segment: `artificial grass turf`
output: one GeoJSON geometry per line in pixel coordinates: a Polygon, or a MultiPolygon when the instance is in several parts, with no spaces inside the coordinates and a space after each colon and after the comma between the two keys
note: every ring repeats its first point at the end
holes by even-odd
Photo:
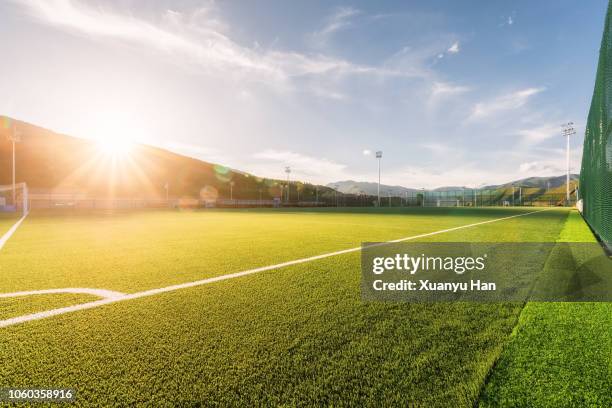
{"type": "Polygon", "coordinates": [[[64,293],[62,294],[49,294],[8,298],[0,298],[0,320],[8,319],[10,318],[43,311],[51,309],[73,305],[93,301],[101,298],[92,295],[64,293]]]}
{"type": "MultiPolygon", "coordinates": [[[[521,314],[519,324],[491,374],[480,400],[480,406],[487,407],[507,406],[552,407],[612,407],[612,304],[608,302],[594,303],[558,303],[532,302],[527,304],[521,314]]],[[[571,211],[559,238],[559,242],[597,242],[578,212],[571,211]]]]}
{"type": "MultiPolygon", "coordinates": [[[[79,402],[84,405],[134,404],[169,405],[181,403],[215,405],[378,405],[384,400],[387,404],[425,406],[474,406],[484,380],[515,325],[522,305],[512,304],[416,304],[363,302],[360,297],[359,253],[352,253],[227,281],[130,301],[5,328],[0,337],[0,384],[8,386],[50,385],[76,388],[79,402]]],[[[328,239],[335,237],[343,245],[348,244],[346,234],[354,230],[360,238],[360,224],[377,236],[389,235],[393,238],[455,226],[517,213],[497,210],[481,216],[459,215],[459,222],[442,211],[410,214],[374,214],[330,212],[335,217],[319,220],[320,233],[328,239]],[[337,225],[342,222],[350,224],[347,231],[337,225]]],[[[557,238],[567,213],[555,210],[438,235],[446,241],[545,241],[557,238]]],[[[306,240],[318,236],[304,233],[310,229],[290,229],[295,236],[282,235],[294,245],[313,249],[306,240]]],[[[264,218],[255,217],[246,236],[251,236],[250,251],[257,247],[264,218]]],[[[23,235],[20,242],[31,248],[44,248],[39,238],[23,235]]],[[[299,221],[292,226],[315,223],[316,218],[303,218],[296,211],[299,221]]],[[[230,240],[218,257],[226,256],[236,245],[230,240]]],[[[239,215],[243,213],[221,212],[206,215],[239,215]]],[[[279,256],[286,255],[284,246],[280,245],[279,256]]],[[[80,242],[82,235],[76,233],[73,239],[80,242]]],[[[124,247],[120,247],[124,259],[128,256],[124,247]]],[[[246,223],[235,221],[243,229],[246,223]]],[[[51,220],[43,222],[49,229],[51,220]]],[[[209,257],[199,259],[203,264],[209,257]]]]}
{"type": "MultiPolygon", "coordinates": [[[[358,246],[364,241],[381,241],[420,234],[531,211],[533,209],[461,209],[393,209],[358,209],[341,211],[336,209],[283,211],[265,210],[180,212],[169,211],[81,215],[76,214],[56,215],[32,213],[26,220],[0,253],[0,292],[68,287],[86,287],[133,292],[206,278],[358,246]]],[[[561,217],[557,210],[531,215],[531,226],[536,219],[542,222],[561,217]]],[[[506,221],[504,233],[508,237],[514,234],[529,235],[512,228],[522,217],[506,221]]],[[[466,230],[452,236],[461,241],[463,234],[475,234],[466,230]]],[[[532,239],[545,239],[535,230],[532,239]]],[[[497,231],[493,224],[484,230],[497,231]]]]}
{"type": "Polygon", "coordinates": [[[0,237],[7,231],[17,222],[19,218],[13,213],[1,213],[0,211],[0,237]]]}

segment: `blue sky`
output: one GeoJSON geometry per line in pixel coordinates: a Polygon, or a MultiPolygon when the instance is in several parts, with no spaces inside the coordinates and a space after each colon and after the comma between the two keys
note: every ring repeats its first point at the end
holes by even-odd
{"type": "Polygon", "coordinates": [[[0,44],[4,62],[0,68],[0,113],[79,137],[102,139],[109,137],[130,138],[267,177],[283,177],[284,165],[292,166],[294,178],[322,183],[348,179],[373,181],[377,178],[374,151],[383,150],[383,183],[417,187],[491,184],[533,175],[556,175],[564,173],[564,143],[560,135],[560,123],[573,120],[579,133],[572,143],[572,170],[579,170],[583,134],[592,91],[607,2],[603,0],[577,1],[408,1],[404,2],[260,1],[120,1],[10,0],[0,3],[0,44]]]}

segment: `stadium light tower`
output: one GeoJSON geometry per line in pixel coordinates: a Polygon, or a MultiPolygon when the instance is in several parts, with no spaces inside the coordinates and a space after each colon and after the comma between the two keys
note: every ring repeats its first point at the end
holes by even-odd
{"type": "Polygon", "coordinates": [[[289,190],[290,192],[290,179],[289,179],[291,171],[290,166],[286,166],[285,168],[285,172],[287,175],[287,184],[286,199],[287,203],[289,203],[290,195],[289,190]]]}
{"type": "Polygon", "coordinates": [[[376,153],[376,157],[378,160],[378,180],[377,197],[378,207],[380,207],[381,203],[380,193],[381,175],[381,165],[382,151],[377,151],[376,153]]]}
{"type": "Polygon", "coordinates": [[[566,201],[569,205],[570,197],[570,147],[570,136],[577,134],[573,126],[574,124],[573,122],[569,122],[562,125],[562,135],[566,137],[566,165],[567,169],[566,178],[566,201]]]}
{"type": "Polygon", "coordinates": [[[334,196],[336,203],[336,207],[338,207],[338,190],[339,186],[340,185],[336,184],[333,186],[334,190],[334,196]]]}
{"type": "Polygon", "coordinates": [[[233,188],[235,184],[234,181],[230,181],[230,200],[233,200],[233,188]]]}
{"type": "Polygon", "coordinates": [[[16,124],[13,124],[12,133],[8,137],[12,144],[12,204],[16,207],[16,162],[15,143],[20,141],[21,139],[20,135],[17,131],[16,124]]]}

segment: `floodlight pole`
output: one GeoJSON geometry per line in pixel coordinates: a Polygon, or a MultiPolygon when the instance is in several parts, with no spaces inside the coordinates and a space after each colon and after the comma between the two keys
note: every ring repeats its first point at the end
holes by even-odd
{"type": "Polygon", "coordinates": [[[381,205],[380,193],[381,175],[381,165],[382,151],[377,151],[376,153],[376,157],[378,160],[378,178],[377,197],[378,207],[382,206],[381,205]]]}
{"type": "Polygon", "coordinates": [[[289,178],[291,171],[290,166],[286,166],[285,169],[285,171],[287,175],[287,186],[286,199],[287,203],[289,203],[290,195],[289,191],[290,187],[290,182],[289,178]]]}
{"type": "Polygon", "coordinates": [[[573,126],[573,122],[569,122],[562,125],[563,130],[562,131],[562,135],[566,137],[566,170],[567,168],[566,177],[566,202],[569,206],[570,198],[570,148],[570,136],[576,134],[575,130],[573,126]]]}
{"type": "Polygon", "coordinates": [[[16,173],[15,152],[15,140],[13,137],[12,142],[12,202],[15,207],[16,205],[16,173]]]}
{"type": "Polygon", "coordinates": [[[230,200],[233,200],[233,191],[234,181],[230,181],[230,200]]]}
{"type": "Polygon", "coordinates": [[[15,143],[19,141],[19,136],[17,132],[16,126],[17,125],[13,124],[12,133],[9,138],[12,143],[12,204],[16,207],[16,160],[15,143]]]}
{"type": "Polygon", "coordinates": [[[334,196],[336,203],[336,207],[338,207],[338,191],[339,185],[335,184],[337,185],[334,185],[334,196]]]}

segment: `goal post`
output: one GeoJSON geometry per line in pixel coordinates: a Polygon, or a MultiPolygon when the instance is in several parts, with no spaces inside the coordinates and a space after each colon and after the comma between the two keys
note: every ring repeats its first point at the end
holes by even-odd
{"type": "Polygon", "coordinates": [[[18,183],[13,186],[12,184],[8,185],[0,185],[0,212],[15,212],[25,216],[29,210],[29,197],[27,183],[18,183]]]}

